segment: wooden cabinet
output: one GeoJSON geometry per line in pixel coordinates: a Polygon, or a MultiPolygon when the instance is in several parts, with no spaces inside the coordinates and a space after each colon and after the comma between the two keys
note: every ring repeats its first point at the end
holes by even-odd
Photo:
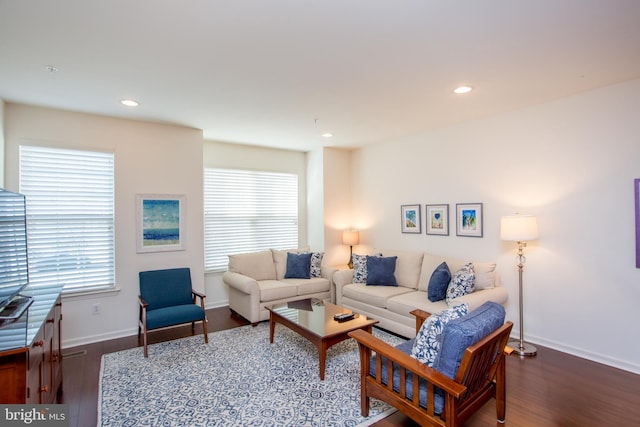
{"type": "MultiPolygon", "coordinates": [[[[52,296],[50,289],[46,295],[32,291],[34,301],[26,314],[25,325],[26,329],[25,334],[24,346],[0,351],[0,403],[8,404],[17,403],[26,403],[39,404],[61,402],[62,378],[61,328],[62,312],[61,296],[59,291],[52,296]]],[[[0,346],[9,341],[7,330],[0,328],[0,346]]],[[[16,335],[14,326],[12,336],[16,335]]]]}

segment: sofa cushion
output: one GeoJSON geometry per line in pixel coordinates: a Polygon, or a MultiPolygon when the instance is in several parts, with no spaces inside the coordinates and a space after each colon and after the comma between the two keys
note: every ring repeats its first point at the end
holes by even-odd
{"type": "Polygon", "coordinates": [[[495,287],[496,275],[495,271],[496,267],[496,263],[488,262],[474,262],[473,264],[475,276],[475,290],[490,289],[495,287]]]}
{"type": "Polygon", "coordinates": [[[395,273],[397,257],[385,257],[367,256],[367,278],[366,285],[392,286],[398,286],[394,273],[395,273]]]}
{"type": "Polygon", "coordinates": [[[448,287],[451,280],[451,273],[446,262],[442,262],[433,272],[429,281],[427,292],[428,292],[428,299],[433,302],[445,299],[448,287]]]}
{"type": "Polygon", "coordinates": [[[328,279],[320,277],[322,278],[298,279],[300,278],[283,279],[282,282],[289,284],[293,284],[297,286],[297,295],[305,295],[318,293],[323,292],[330,292],[330,282],[328,279]]]}
{"type": "MultiPolygon", "coordinates": [[[[367,255],[352,254],[353,264],[353,283],[367,283],[367,255]]],[[[370,256],[383,256],[379,252],[370,256]]]]}
{"type": "Polygon", "coordinates": [[[463,356],[465,349],[469,346],[474,344],[504,324],[505,318],[505,309],[500,305],[494,302],[486,302],[477,309],[472,311],[466,316],[450,321],[445,327],[442,334],[441,344],[441,348],[434,362],[433,368],[453,379],[456,374],[463,356]]]}
{"type": "Polygon", "coordinates": [[[229,271],[245,275],[259,281],[262,280],[276,280],[276,274],[272,254],[270,250],[250,253],[229,255],[229,262],[228,269],[229,271]]]}
{"type": "Polygon", "coordinates": [[[368,304],[376,307],[387,308],[387,300],[400,294],[413,292],[410,289],[405,287],[383,286],[367,286],[366,284],[352,283],[343,287],[343,297],[358,301],[364,304],[368,304]]]}
{"type": "Polygon", "coordinates": [[[412,290],[400,287],[400,288],[409,290],[409,292],[391,297],[386,301],[387,306],[386,308],[392,313],[403,316],[411,320],[407,323],[414,325],[414,316],[409,313],[416,308],[431,313],[439,313],[451,307],[449,307],[444,300],[433,302],[429,301],[425,292],[412,290]]]}
{"type": "Polygon", "coordinates": [[[420,252],[385,250],[384,250],[382,251],[382,256],[386,257],[395,256],[397,257],[395,273],[395,277],[398,285],[417,289],[421,271],[424,253],[420,252]]]}
{"type": "Polygon", "coordinates": [[[447,289],[446,300],[447,304],[451,304],[452,300],[459,297],[473,292],[475,279],[474,271],[472,263],[468,263],[457,271],[454,275],[447,289]]]}
{"type": "Polygon", "coordinates": [[[311,257],[310,272],[310,277],[315,278],[321,277],[321,267],[322,261],[324,254],[323,252],[313,252],[311,257]]]}
{"type": "Polygon", "coordinates": [[[287,267],[285,275],[285,278],[295,278],[310,279],[310,271],[311,259],[312,253],[308,253],[296,254],[291,252],[287,254],[287,267]]]}
{"type": "Polygon", "coordinates": [[[260,302],[273,301],[298,296],[298,284],[283,281],[269,280],[259,281],[260,295],[260,302]]]}
{"type": "Polygon", "coordinates": [[[440,313],[433,314],[425,320],[416,336],[412,350],[410,355],[427,366],[432,367],[441,346],[442,333],[445,326],[449,321],[462,317],[468,314],[468,307],[465,303],[446,310],[440,313]]]}

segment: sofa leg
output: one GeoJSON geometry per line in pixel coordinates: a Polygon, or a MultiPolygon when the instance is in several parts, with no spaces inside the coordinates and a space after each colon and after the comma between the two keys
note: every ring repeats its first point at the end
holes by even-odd
{"type": "Polygon", "coordinates": [[[251,323],[252,328],[253,327],[256,327],[258,324],[258,322],[253,322],[255,323],[251,323]]]}

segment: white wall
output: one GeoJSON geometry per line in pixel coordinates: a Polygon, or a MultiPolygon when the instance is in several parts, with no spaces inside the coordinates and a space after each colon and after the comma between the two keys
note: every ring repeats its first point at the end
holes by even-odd
{"type": "MultiPolygon", "coordinates": [[[[211,141],[205,141],[203,145],[203,167],[237,169],[264,170],[299,174],[299,246],[307,246],[307,222],[306,191],[307,185],[306,154],[302,152],[266,148],[211,141]]],[[[207,272],[205,276],[207,303],[207,308],[228,305],[228,290],[222,281],[222,272],[207,272]]]]}
{"type": "Polygon", "coordinates": [[[111,118],[7,103],[5,107],[6,177],[7,189],[19,191],[19,144],[34,144],[66,148],[108,151],[115,152],[116,287],[120,290],[115,292],[63,298],[64,323],[63,346],[67,347],[136,333],[138,310],[138,271],[185,266],[191,268],[194,289],[204,290],[202,195],[202,132],[195,129],[111,118]],[[135,194],[169,194],[186,196],[186,250],[182,251],[137,254],[135,241],[136,229],[135,194]],[[92,315],[91,305],[99,302],[101,315],[92,315]]]}
{"type": "Polygon", "coordinates": [[[361,241],[370,247],[420,250],[478,260],[496,260],[505,285],[509,289],[508,318],[514,321],[515,336],[518,328],[518,299],[515,243],[499,241],[499,217],[519,212],[537,215],[541,237],[526,248],[524,329],[526,340],[635,372],[640,372],[640,343],[638,329],[640,322],[640,270],[635,267],[633,179],[640,177],[640,119],[640,84],[639,80],[594,91],[502,115],[357,150],[352,155],[352,167],[354,219],[361,231],[361,241]],[[484,238],[457,237],[455,231],[455,203],[482,202],[484,207],[484,238]],[[450,236],[426,235],[424,231],[424,206],[428,203],[449,203],[450,213],[450,236]],[[422,235],[402,234],[400,230],[400,205],[422,204],[422,235]]]}
{"type": "Polygon", "coordinates": [[[323,262],[327,265],[346,265],[349,261],[349,247],[342,245],[342,232],[347,229],[355,228],[353,221],[351,209],[351,151],[334,148],[323,148],[323,154],[322,173],[321,178],[324,184],[324,229],[325,255],[323,262]]]}

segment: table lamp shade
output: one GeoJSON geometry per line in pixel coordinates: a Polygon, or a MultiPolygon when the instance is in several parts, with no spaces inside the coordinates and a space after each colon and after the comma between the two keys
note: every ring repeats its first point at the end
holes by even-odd
{"type": "Polygon", "coordinates": [[[532,215],[524,215],[516,214],[518,215],[504,216],[501,219],[500,236],[501,240],[510,241],[528,241],[537,239],[539,236],[537,221],[536,217],[532,215]]]}
{"type": "Polygon", "coordinates": [[[342,236],[342,241],[344,245],[351,246],[357,245],[359,242],[359,233],[358,231],[350,230],[344,230],[342,236]]]}

